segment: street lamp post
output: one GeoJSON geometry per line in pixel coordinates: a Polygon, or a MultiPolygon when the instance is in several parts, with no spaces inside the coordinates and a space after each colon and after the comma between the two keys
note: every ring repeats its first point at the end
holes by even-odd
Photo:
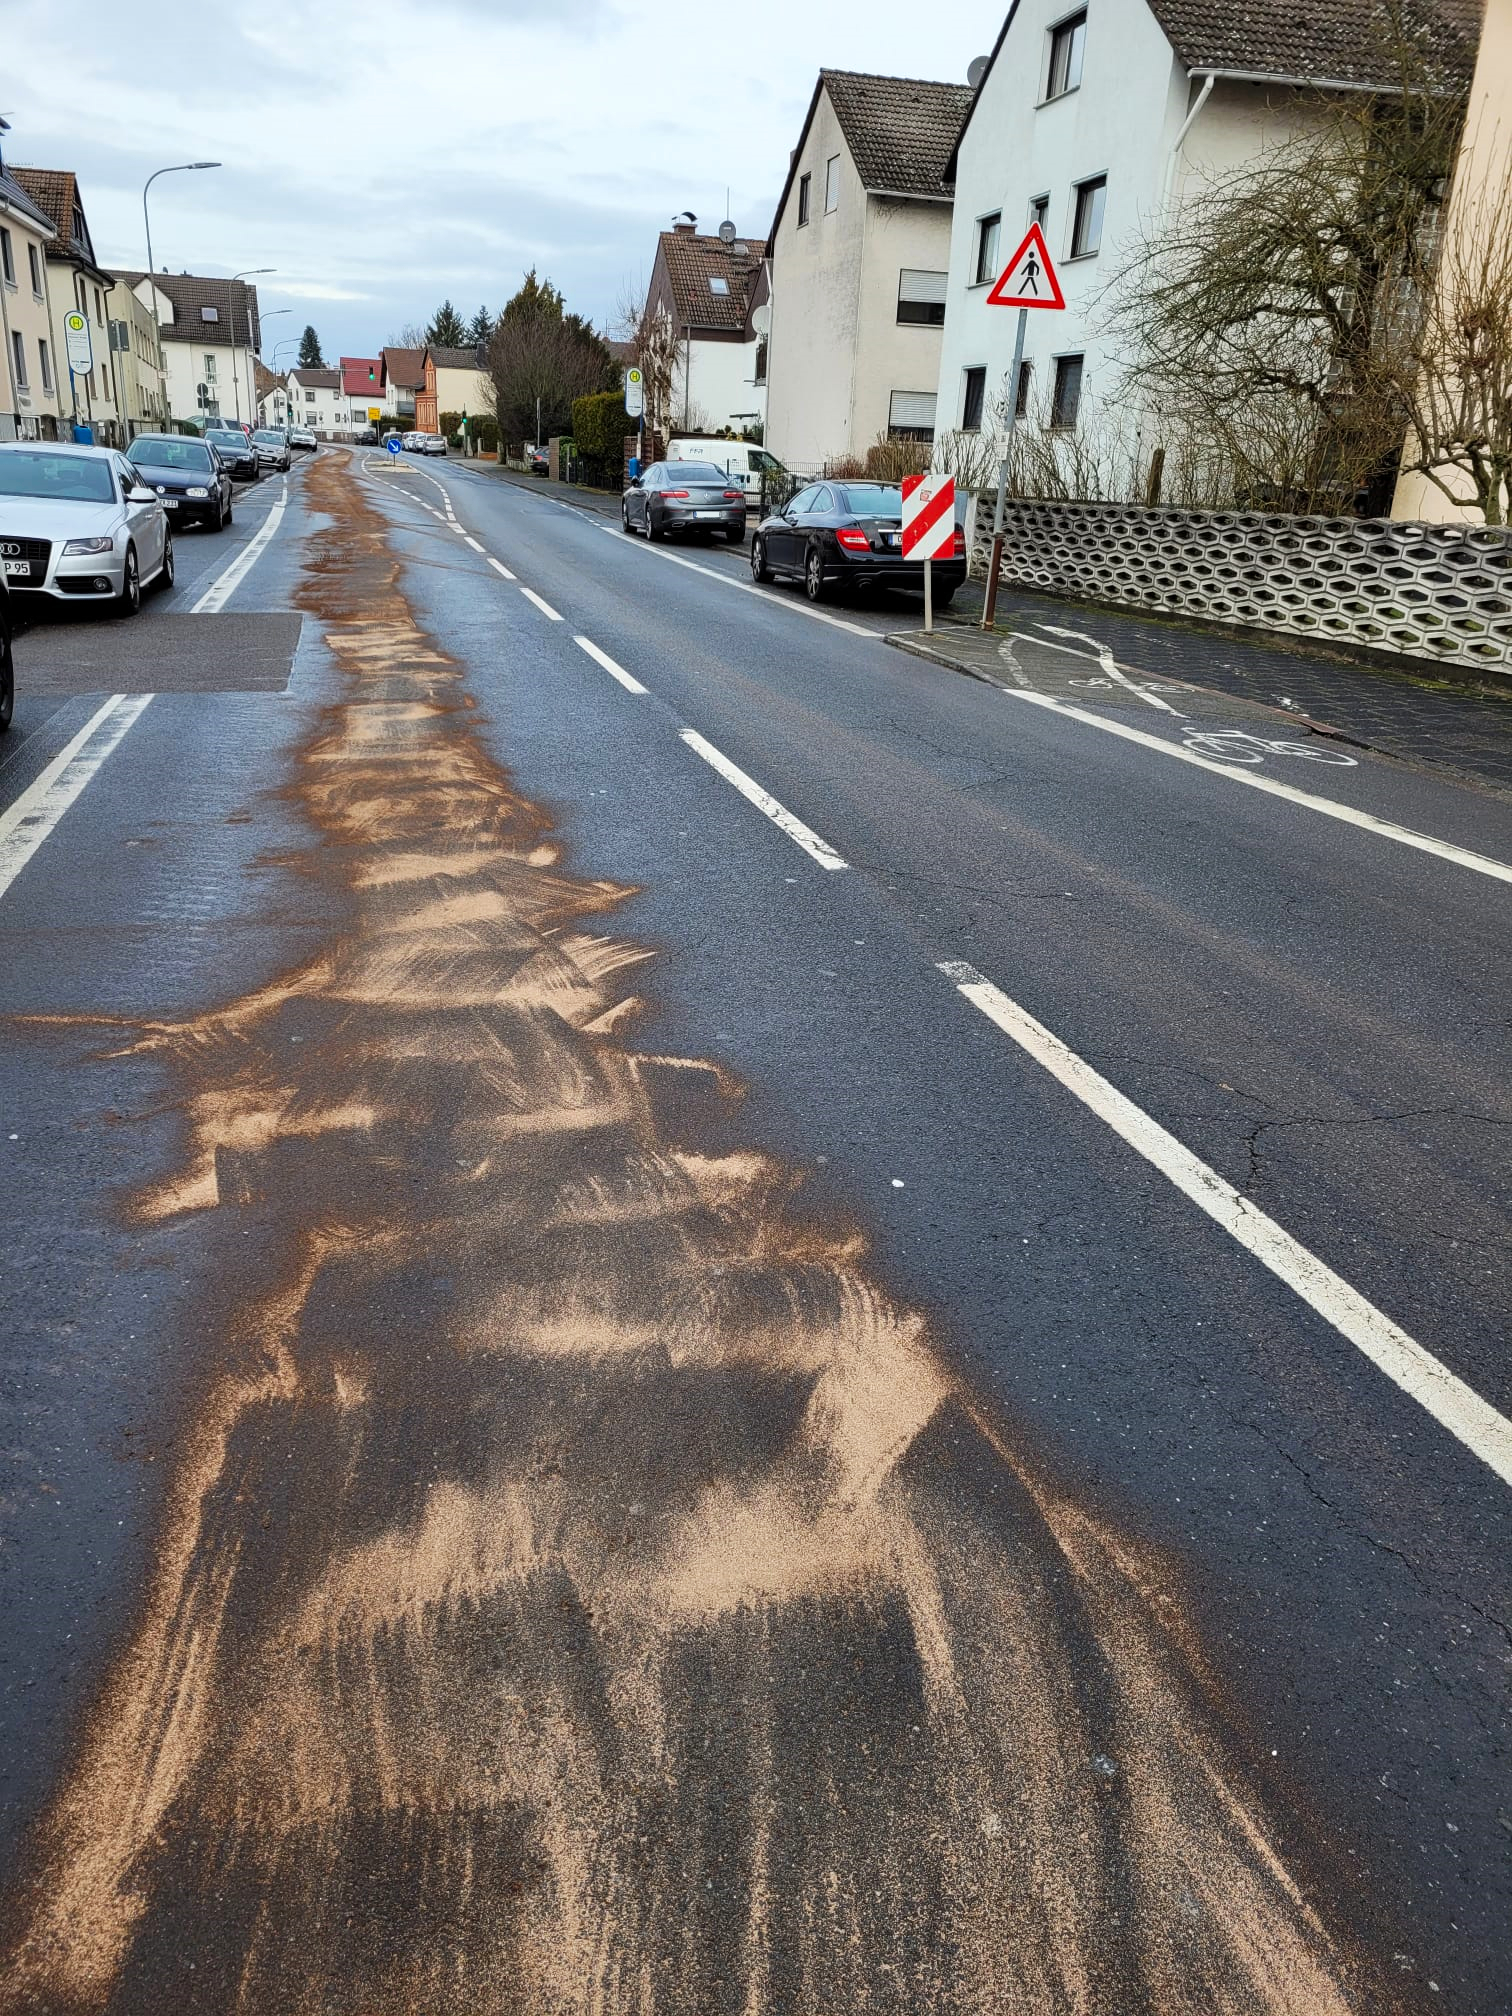
{"type": "MultiPolygon", "coordinates": [[[[264,322],[277,316],[292,313],[290,308],[259,313],[259,333],[264,322]]],[[[249,378],[251,377],[255,360],[251,348],[250,317],[249,319],[249,358],[248,362],[249,378]]],[[[256,399],[254,395],[255,379],[252,386],[249,386],[249,402],[255,418],[256,399]]]]}
{"type": "MultiPolygon", "coordinates": [[[[240,376],[236,359],[236,300],[234,289],[236,282],[250,276],[271,273],[277,269],[264,268],[260,269],[245,269],[233,275],[229,284],[229,301],[231,321],[230,333],[232,354],[233,390],[236,412],[235,416],[240,422],[240,376]]],[[[251,417],[255,420],[255,402],[251,385],[249,385],[249,405],[252,409],[251,417]]],[[[249,350],[252,342],[251,311],[249,305],[249,350]]]]}
{"type": "Polygon", "coordinates": [[[147,251],[148,275],[152,290],[151,300],[158,357],[158,366],[163,375],[164,415],[165,428],[171,424],[171,404],[167,387],[167,376],[161,348],[161,335],[150,231],[150,216],[148,204],[148,193],[153,182],[161,175],[172,172],[186,172],[217,168],[223,164],[213,161],[200,161],[192,163],[171,165],[156,171],[148,177],[143,190],[144,221],[147,251]]]}

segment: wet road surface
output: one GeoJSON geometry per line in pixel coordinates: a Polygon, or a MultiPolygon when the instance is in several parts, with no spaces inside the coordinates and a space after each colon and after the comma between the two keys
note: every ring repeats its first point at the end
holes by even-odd
{"type": "MultiPolygon", "coordinates": [[[[1238,702],[1182,724],[1084,659],[1026,642],[1015,660],[1033,704],[885,649],[875,614],[747,593],[734,555],[660,551],[463,468],[391,469],[330,450],[294,477],[281,519],[193,650],[157,642],[248,550],[205,539],[168,605],[122,627],[117,693],[151,693],[0,894],[3,1134],[13,1227],[5,1262],[5,2009],[1292,2011],[1504,2007],[1508,1964],[1507,915],[1512,809],[1495,797],[1370,760],[1325,768],[1268,748],[1255,768],[1324,802],[1240,785],[1187,738],[1260,732],[1238,702]],[[1205,1172],[1182,1190],[1168,1142],[1205,1172]]],[[[0,808],[20,805],[103,702],[28,693],[22,639],[16,746],[0,770],[0,808]]]]}

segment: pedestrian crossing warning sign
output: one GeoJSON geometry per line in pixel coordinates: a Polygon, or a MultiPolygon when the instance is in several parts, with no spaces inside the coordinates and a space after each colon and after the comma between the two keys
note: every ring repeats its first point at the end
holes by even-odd
{"type": "Polygon", "coordinates": [[[987,305],[1029,308],[1064,309],[1065,300],[1039,224],[1035,223],[1029,229],[1023,241],[987,296],[987,305]]]}

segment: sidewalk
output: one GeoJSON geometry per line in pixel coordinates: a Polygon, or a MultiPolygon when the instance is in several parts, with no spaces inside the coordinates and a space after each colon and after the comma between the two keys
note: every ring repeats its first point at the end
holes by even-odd
{"type": "Polygon", "coordinates": [[[1268,643],[1006,589],[1000,590],[993,634],[980,632],[981,586],[971,581],[959,592],[945,619],[927,639],[919,629],[891,633],[887,642],[981,677],[1010,682],[1015,659],[1022,665],[1025,638],[1044,656],[1050,631],[1079,633],[1056,641],[1085,652],[1105,644],[1121,671],[1137,677],[1160,679],[1270,710],[1301,728],[1316,726],[1365,748],[1452,775],[1512,798],[1512,681],[1477,688],[1429,682],[1435,669],[1425,666],[1423,682],[1389,666],[1367,666],[1291,640],[1268,643]]]}

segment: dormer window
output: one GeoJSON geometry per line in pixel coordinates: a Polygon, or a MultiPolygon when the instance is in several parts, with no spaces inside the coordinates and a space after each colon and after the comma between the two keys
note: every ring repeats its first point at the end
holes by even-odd
{"type": "Polygon", "coordinates": [[[202,306],[200,312],[201,322],[210,323],[219,323],[219,311],[217,306],[202,306]]]}

